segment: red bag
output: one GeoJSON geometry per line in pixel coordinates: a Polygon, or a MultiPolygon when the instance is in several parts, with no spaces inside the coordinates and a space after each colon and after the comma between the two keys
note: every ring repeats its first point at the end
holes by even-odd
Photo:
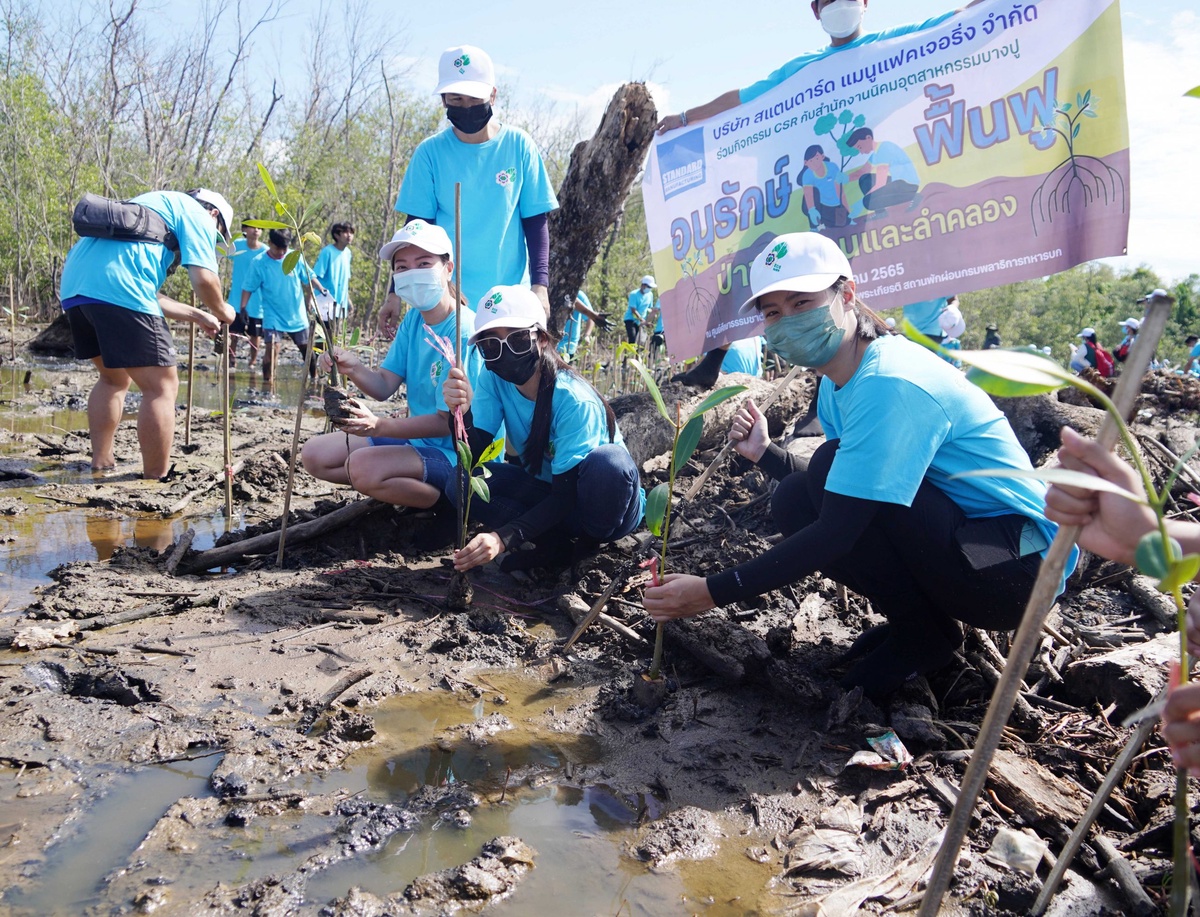
{"type": "Polygon", "coordinates": [[[1097,343],[1095,347],[1097,370],[1102,377],[1107,378],[1113,376],[1114,362],[1112,355],[1097,343]]]}

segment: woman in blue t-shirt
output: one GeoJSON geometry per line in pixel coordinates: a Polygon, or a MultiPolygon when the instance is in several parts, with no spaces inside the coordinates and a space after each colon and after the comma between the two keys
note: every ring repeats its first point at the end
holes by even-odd
{"type": "Polygon", "coordinates": [[[485,368],[474,390],[462,372],[454,368],[444,386],[445,402],[452,409],[462,407],[472,454],[477,458],[503,428],[509,452],[520,464],[488,463],[490,500],[471,500],[470,517],[488,528],[454,554],[455,570],[465,571],[488,562],[507,550],[500,569],[511,570],[570,563],[575,555],[633,532],[643,517],[645,498],[636,466],[622,440],[612,410],[596,391],[558,356],[545,327],[545,312],[537,296],[526,287],[494,286],[477,306],[474,333],[470,340],[483,358],[485,368]],[[525,541],[535,544],[532,550],[518,551],[525,541]]]}
{"type": "Polygon", "coordinates": [[[848,179],[842,169],[828,159],[820,145],[811,145],[805,151],[804,164],[799,181],[804,190],[805,210],[814,231],[822,225],[828,228],[841,228],[851,223],[844,189],[848,179]]]}
{"type": "Polygon", "coordinates": [[[765,418],[749,399],[735,416],[729,436],[738,451],[780,482],[772,501],[773,516],[786,538],[761,556],[706,578],[673,573],[645,592],[644,607],[659,622],[742,601],[789,584],[818,570],[867,598],[888,622],[861,635],[843,660],[860,658],[841,679],[844,687],[860,686],[873,698],[885,697],[909,678],[947,665],[963,638],[959,622],[995,631],[1016,628],[1045,553],[1058,528],[1045,517],[1045,487],[1031,479],[955,476],[962,472],[994,468],[1030,469],[1031,465],[1005,417],[983,392],[937,355],[897,335],[856,297],[851,266],[836,243],[817,233],[792,233],[770,240],[751,266],[752,297],[742,307],[743,314],[762,311],[768,347],[791,362],[821,371],[817,413],[828,439],[805,464],[769,441],[765,418]]]}

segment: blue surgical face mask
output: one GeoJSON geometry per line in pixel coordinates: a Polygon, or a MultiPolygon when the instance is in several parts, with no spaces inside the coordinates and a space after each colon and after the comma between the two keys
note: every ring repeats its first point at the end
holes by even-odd
{"type": "Polygon", "coordinates": [[[830,303],[808,311],[783,317],[767,326],[764,332],[768,347],[792,363],[808,367],[819,367],[829,362],[835,356],[844,336],[843,329],[833,320],[830,303]]]}
{"type": "Polygon", "coordinates": [[[432,267],[409,270],[393,275],[393,287],[396,294],[422,312],[427,312],[433,309],[440,303],[445,292],[444,273],[441,268],[432,267]]]}

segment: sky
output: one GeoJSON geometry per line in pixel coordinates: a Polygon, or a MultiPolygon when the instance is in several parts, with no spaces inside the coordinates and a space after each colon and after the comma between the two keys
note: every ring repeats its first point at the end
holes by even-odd
{"type": "MultiPolygon", "coordinates": [[[[370,13],[387,16],[401,33],[393,60],[407,67],[412,88],[434,90],[439,53],[456,43],[481,46],[494,60],[502,86],[519,106],[553,104],[559,117],[578,115],[589,134],[618,85],[629,80],[647,81],[661,115],[701,104],[726,91],[751,84],[799,53],[823,46],[828,40],[805,2],[763,0],[745,4],[702,0],[674,4],[657,0],[608,0],[595,4],[542,0],[461,0],[445,9],[396,3],[392,0],[359,0],[370,13]]],[[[1195,163],[1200,147],[1200,100],[1181,97],[1200,80],[1200,14],[1195,0],[1126,0],[1122,5],[1127,102],[1131,141],[1131,219],[1128,257],[1107,260],[1119,268],[1148,264],[1171,282],[1200,271],[1197,228],[1200,224],[1200,188],[1195,163]]],[[[303,54],[313,16],[323,5],[333,17],[352,7],[343,0],[287,0],[284,13],[254,50],[254,64],[302,79],[303,54]]],[[[870,0],[865,25],[869,31],[926,19],[948,10],[948,0],[870,0]]],[[[1008,0],[997,0],[998,9],[1009,9],[1008,0]]]]}

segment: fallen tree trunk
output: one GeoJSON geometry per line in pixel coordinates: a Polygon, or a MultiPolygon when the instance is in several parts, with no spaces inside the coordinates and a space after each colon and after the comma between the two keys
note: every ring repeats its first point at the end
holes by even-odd
{"type": "MultiPolygon", "coordinates": [[[[281,532],[275,531],[261,535],[213,548],[195,555],[180,566],[184,573],[193,573],[227,565],[246,556],[268,554],[278,547],[281,532]]],[[[389,505],[373,499],[357,501],[319,518],[288,528],[289,542],[293,544],[315,538],[344,526],[368,514],[389,505]]]]}
{"type": "Polygon", "coordinates": [[[551,306],[550,331],[557,337],[589,269],[598,255],[611,226],[620,218],[631,188],[646,159],[657,121],[657,112],[646,86],[640,83],[626,83],[617,90],[607,108],[593,138],[577,145],[572,152],[567,172],[558,193],[559,208],[549,214],[551,276],[549,292],[551,306]]]}

